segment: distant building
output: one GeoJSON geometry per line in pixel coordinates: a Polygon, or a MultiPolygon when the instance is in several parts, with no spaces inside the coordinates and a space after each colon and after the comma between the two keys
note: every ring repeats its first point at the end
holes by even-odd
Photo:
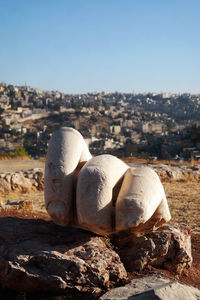
{"type": "Polygon", "coordinates": [[[119,125],[114,125],[110,126],[110,133],[118,135],[116,134],[120,134],[121,130],[121,126],[119,125]]]}

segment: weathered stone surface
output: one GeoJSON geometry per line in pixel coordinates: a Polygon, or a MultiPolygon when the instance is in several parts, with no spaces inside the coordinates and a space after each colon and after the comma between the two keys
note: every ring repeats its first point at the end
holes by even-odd
{"type": "Polygon", "coordinates": [[[128,168],[127,164],[116,157],[108,154],[104,154],[92,158],[84,165],[80,172],[77,180],[76,195],[76,207],[78,224],[82,227],[98,234],[106,235],[115,231],[115,227],[112,218],[114,218],[117,208],[113,209],[113,202],[116,202],[118,193],[121,187],[121,181],[128,168]]]}
{"type": "MultiPolygon", "coordinates": [[[[158,174],[162,181],[163,180],[170,180],[168,179],[177,180],[182,180],[190,178],[193,179],[200,180],[200,169],[199,165],[192,166],[186,165],[177,164],[177,165],[154,164],[148,164],[148,166],[152,168],[158,174]]],[[[136,163],[129,163],[127,164],[133,167],[138,164],[136,163]]]]}
{"type": "Polygon", "coordinates": [[[104,154],[92,157],[86,144],[81,134],[76,130],[70,127],[62,127],[54,131],[49,142],[45,165],[44,190],[45,208],[55,223],[64,226],[69,224],[74,225],[101,235],[107,235],[112,233],[134,228],[135,232],[141,232],[141,226],[146,229],[144,224],[148,223],[148,227],[152,229],[160,226],[171,219],[170,213],[163,186],[156,172],[147,166],[142,166],[131,168],[121,160],[114,156],[109,154],[104,154]],[[80,163],[85,163],[77,176],[75,175],[80,163]],[[154,218],[149,222],[147,221],[154,215],[154,218]]]}
{"type": "Polygon", "coordinates": [[[158,176],[155,171],[148,167],[140,166],[141,167],[129,168],[124,176],[124,179],[120,190],[117,199],[115,206],[115,212],[116,232],[129,229],[133,232],[146,232],[154,229],[169,221],[171,217],[163,186],[158,176]]]}
{"type": "Polygon", "coordinates": [[[19,190],[24,192],[25,191],[29,191],[27,190],[31,189],[32,185],[30,180],[29,179],[24,177],[22,172],[18,172],[20,173],[16,173],[11,176],[11,185],[13,190],[19,190]]]}
{"type": "Polygon", "coordinates": [[[39,168],[35,168],[27,171],[23,171],[12,173],[0,173],[0,192],[6,193],[10,191],[17,191],[26,192],[32,190],[37,190],[42,191],[44,188],[44,170],[39,168]]]}
{"type": "Polygon", "coordinates": [[[0,178],[0,192],[7,192],[11,190],[11,186],[5,178],[0,178]]]}
{"type": "Polygon", "coordinates": [[[112,248],[106,238],[96,236],[86,231],[76,229],[68,227],[61,227],[51,222],[47,222],[42,220],[28,220],[8,217],[0,219],[0,281],[3,286],[18,291],[38,291],[58,293],[69,293],[83,292],[91,294],[98,294],[100,291],[105,290],[110,286],[114,286],[123,281],[126,277],[126,271],[118,255],[112,248]]]}
{"type": "Polygon", "coordinates": [[[152,229],[160,226],[171,219],[170,213],[163,186],[156,172],[147,166],[142,166],[131,168],[119,158],[109,154],[104,154],[92,157],[86,144],[81,134],[76,130],[70,127],[61,127],[53,132],[52,136],[49,142],[45,165],[44,190],[45,207],[54,222],[64,226],[69,224],[74,225],[101,235],[106,235],[123,230],[131,229],[141,233],[141,226],[146,229],[143,225],[148,223],[148,227],[152,229]],[[76,179],[76,170],[79,165],[85,162],[76,179]],[[154,215],[154,218],[149,222],[147,221],[154,215]]]}
{"type": "Polygon", "coordinates": [[[78,165],[91,159],[92,157],[82,135],[76,130],[70,127],[62,127],[54,131],[49,142],[46,158],[45,166],[44,187],[44,191],[45,207],[48,213],[54,221],[56,223],[64,226],[70,224],[74,218],[74,202],[73,204],[74,196],[74,174],[78,165]]]}
{"type": "Polygon", "coordinates": [[[174,280],[170,280],[161,276],[157,275],[153,275],[149,276],[146,276],[138,279],[134,279],[128,284],[122,287],[117,288],[113,289],[102,296],[100,300],[142,300],[151,300],[149,299],[155,300],[170,300],[174,299],[185,300],[195,300],[200,299],[200,291],[193,287],[182,284],[174,280]]]}
{"type": "Polygon", "coordinates": [[[192,179],[200,180],[200,169],[198,165],[193,166],[183,165],[165,165],[161,164],[163,165],[151,165],[152,168],[156,171],[160,178],[164,180],[168,179],[179,180],[183,180],[191,178],[192,179]]]}
{"type": "Polygon", "coordinates": [[[171,225],[166,225],[161,227],[155,231],[137,235],[126,232],[123,232],[117,235],[113,236],[112,242],[118,247],[118,252],[128,271],[140,271],[149,265],[157,267],[161,267],[180,274],[187,271],[191,266],[192,262],[191,247],[191,239],[190,230],[188,226],[183,224],[175,224],[171,225]]]}

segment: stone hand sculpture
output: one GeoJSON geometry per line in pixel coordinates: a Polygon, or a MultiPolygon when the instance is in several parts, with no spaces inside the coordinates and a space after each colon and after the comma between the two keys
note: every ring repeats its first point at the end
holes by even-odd
{"type": "Polygon", "coordinates": [[[50,140],[49,144],[46,158],[45,171],[44,186],[45,202],[45,206],[49,214],[55,222],[61,225],[65,225],[70,223],[73,219],[73,178],[74,172],[79,163],[88,161],[92,157],[84,140],[81,134],[77,131],[72,128],[62,127],[54,132],[50,140]]]}
{"type": "Polygon", "coordinates": [[[131,168],[121,160],[111,155],[101,155],[92,157],[83,138],[79,132],[71,128],[63,127],[53,133],[49,145],[46,159],[45,172],[45,205],[48,213],[52,217],[53,221],[61,225],[68,225],[77,226],[99,234],[105,235],[124,230],[130,230],[134,232],[143,232],[158,227],[171,218],[164,190],[159,178],[155,171],[148,167],[135,167],[131,168]]]}

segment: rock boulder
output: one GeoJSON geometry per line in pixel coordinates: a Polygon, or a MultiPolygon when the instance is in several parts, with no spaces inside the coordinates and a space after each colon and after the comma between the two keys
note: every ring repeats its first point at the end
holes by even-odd
{"type": "Polygon", "coordinates": [[[44,170],[39,168],[34,168],[36,169],[31,169],[27,171],[22,171],[7,173],[0,173],[0,192],[5,193],[7,193],[11,191],[16,191],[24,193],[32,190],[33,191],[37,191],[35,190],[42,191],[44,188],[44,170]]]}
{"type": "Polygon", "coordinates": [[[3,288],[25,293],[38,292],[58,294],[62,294],[72,297],[76,296],[82,299],[86,296],[92,296],[97,297],[104,292],[111,288],[124,284],[127,278],[127,271],[137,272],[142,270],[146,267],[151,266],[164,268],[179,273],[186,271],[191,266],[192,260],[191,251],[190,232],[187,226],[181,225],[166,225],[155,231],[144,234],[137,235],[130,232],[122,232],[117,235],[109,237],[102,237],[86,231],[70,227],[62,227],[50,221],[5,217],[0,219],[0,284],[3,288]]]}
{"type": "Polygon", "coordinates": [[[149,275],[151,276],[146,276],[138,279],[134,279],[128,284],[123,287],[116,288],[108,292],[101,297],[100,300],[151,300],[149,299],[156,300],[169,300],[174,299],[189,300],[195,300],[200,299],[200,291],[194,287],[188,286],[184,284],[181,284],[177,281],[168,279],[163,277],[159,275],[149,275]]]}
{"type": "Polygon", "coordinates": [[[107,238],[96,236],[86,231],[76,229],[68,227],[61,227],[53,223],[42,220],[30,220],[6,217],[0,219],[0,281],[3,287],[22,292],[34,292],[38,291],[56,293],[76,294],[80,292],[87,294],[98,294],[101,290],[106,290],[110,287],[123,282],[127,275],[124,267],[118,255],[112,248],[107,238]]]}
{"type": "Polygon", "coordinates": [[[113,236],[112,242],[117,246],[119,255],[124,263],[127,270],[132,272],[137,271],[142,271],[145,267],[152,266],[167,269],[176,273],[180,274],[186,272],[190,268],[192,263],[191,244],[191,234],[190,229],[187,225],[183,224],[176,224],[171,225],[165,225],[154,231],[142,234],[131,234],[131,232],[122,232],[117,235],[113,236]]]}

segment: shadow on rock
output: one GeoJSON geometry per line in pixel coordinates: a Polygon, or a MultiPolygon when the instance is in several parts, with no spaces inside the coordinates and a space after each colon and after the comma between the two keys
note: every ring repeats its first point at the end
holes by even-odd
{"type": "Polygon", "coordinates": [[[82,230],[69,227],[61,227],[51,222],[44,221],[39,219],[35,220],[6,217],[0,219],[0,280],[2,287],[21,292],[43,292],[72,295],[78,294],[96,296],[110,287],[115,286],[123,282],[127,275],[124,267],[118,255],[111,247],[106,238],[97,236],[89,232],[82,230]]]}

